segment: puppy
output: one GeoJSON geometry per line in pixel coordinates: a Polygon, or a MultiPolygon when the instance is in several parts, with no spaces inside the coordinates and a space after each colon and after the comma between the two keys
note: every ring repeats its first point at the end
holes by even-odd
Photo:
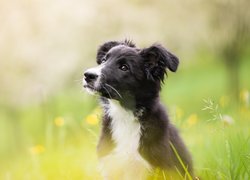
{"type": "Polygon", "coordinates": [[[176,72],[179,62],[178,58],[166,49],[161,44],[155,44],[147,48],[141,49],[137,48],[131,41],[126,40],[124,41],[113,41],[107,42],[100,46],[97,52],[97,67],[89,69],[84,73],[83,84],[84,88],[90,93],[99,95],[104,111],[102,122],[102,129],[97,149],[100,162],[100,169],[102,174],[105,179],[117,179],[136,180],[149,178],[156,170],[161,177],[176,179],[186,177],[192,178],[193,174],[191,157],[177,131],[175,127],[169,122],[169,118],[159,99],[159,94],[164,77],[168,70],[176,72]]]}

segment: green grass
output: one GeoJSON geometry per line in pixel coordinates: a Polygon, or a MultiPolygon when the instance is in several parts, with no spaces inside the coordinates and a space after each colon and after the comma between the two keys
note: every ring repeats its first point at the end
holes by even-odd
{"type": "MultiPolygon", "coordinates": [[[[0,112],[0,179],[36,180],[79,179],[101,179],[97,169],[96,145],[100,127],[95,118],[86,121],[88,115],[97,113],[96,107],[98,107],[96,98],[81,92],[81,86],[73,83],[72,87],[49,97],[44,97],[43,102],[22,107],[15,108],[2,105],[0,112]]],[[[169,72],[169,76],[162,90],[161,96],[164,104],[168,107],[169,114],[173,122],[179,129],[193,157],[194,163],[195,174],[203,179],[220,179],[224,180],[246,179],[250,179],[250,109],[243,102],[237,107],[234,102],[230,99],[223,104],[221,99],[228,96],[225,71],[220,63],[215,65],[210,62],[199,64],[195,64],[191,65],[187,68],[180,68],[179,72],[175,74],[169,72]],[[234,123],[230,124],[222,121],[218,115],[228,115],[234,119],[234,123]],[[215,109],[218,104],[218,108],[211,111],[211,109],[203,110],[207,105],[203,99],[212,100],[215,109]]],[[[247,67],[249,67],[249,62],[245,61],[241,71],[242,84],[241,89],[250,89],[249,81],[245,80],[250,76],[247,67]]]]}

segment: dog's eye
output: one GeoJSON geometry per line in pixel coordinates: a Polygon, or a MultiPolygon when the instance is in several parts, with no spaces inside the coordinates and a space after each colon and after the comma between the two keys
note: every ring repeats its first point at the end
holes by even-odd
{"type": "Polygon", "coordinates": [[[125,71],[129,70],[129,68],[126,64],[122,64],[119,68],[120,69],[123,71],[125,71]]]}
{"type": "Polygon", "coordinates": [[[105,57],[101,59],[101,64],[105,63],[106,62],[106,58],[105,57]]]}

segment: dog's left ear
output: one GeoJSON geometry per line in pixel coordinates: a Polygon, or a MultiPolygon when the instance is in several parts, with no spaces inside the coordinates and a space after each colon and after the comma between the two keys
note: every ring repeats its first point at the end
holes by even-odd
{"type": "Polygon", "coordinates": [[[102,58],[107,54],[109,50],[116,46],[121,45],[123,45],[134,48],[136,47],[134,43],[130,40],[126,39],[123,41],[112,41],[106,42],[99,47],[97,51],[96,59],[98,64],[101,64],[102,58]]]}
{"type": "Polygon", "coordinates": [[[145,71],[148,79],[155,80],[160,80],[164,81],[163,80],[168,68],[171,72],[175,72],[176,71],[178,67],[179,61],[177,57],[171,53],[161,45],[159,44],[155,44],[147,48],[141,50],[140,54],[142,58],[143,58],[145,71]]]}
{"type": "Polygon", "coordinates": [[[107,42],[101,45],[98,49],[97,53],[96,60],[98,64],[101,64],[102,59],[110,49],[116,46],[121,44],[120,42],[116,41],[111,41],[107,42]]]}

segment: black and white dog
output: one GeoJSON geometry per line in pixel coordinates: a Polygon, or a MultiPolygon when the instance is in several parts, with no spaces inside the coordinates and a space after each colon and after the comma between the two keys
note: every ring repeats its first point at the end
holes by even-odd
{"type": "Polygon", "coordinates": [[[175,177],[172,173],[177,172],[184,177],[188,174],[192,176],[192,161],[190,155],[187,150],[175,127],[169,121],[168,115],[159,100],[159,92],[161,88],[161,84],[168,69],[174,73],[177,69],[179,62],[178,58],[159,44],[155,44],[147,48],[139,49],[130,41],[125,40],[120,42],[116,41],[107,42],[100,46],[97,53],[97,62],[99,66],[89,69],[84,73],[83,84],[87,91],[100,96],[104,111],[102,122],[102,131],[97,149],[100,162],[100,169],[105,179],[125,179],[129,180],[136,179],[144,179],[152,173],[156,169],[161,171],[164,176],[175,177]],[[178,159],[175,150],[178,152],[178,159]]]}

